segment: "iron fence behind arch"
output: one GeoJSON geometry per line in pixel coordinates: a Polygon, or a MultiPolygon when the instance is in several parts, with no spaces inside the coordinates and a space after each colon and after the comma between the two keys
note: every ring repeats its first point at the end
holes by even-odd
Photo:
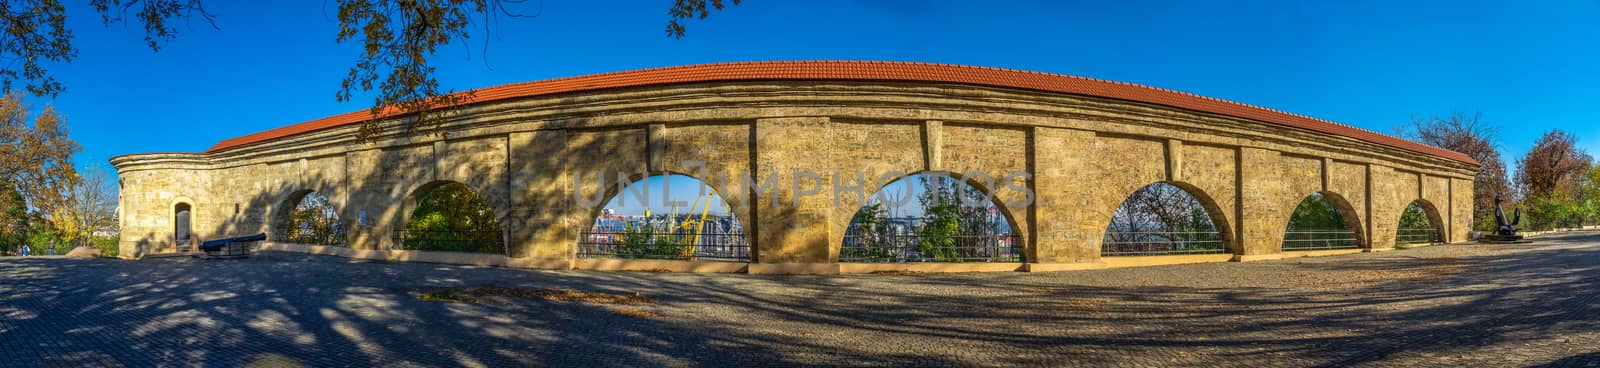
{"type": "Polygon", "coordinates": [[[701,232],[697,233],[682,231],[677,232],[648,229],[634,229],[619,231],[606,231],[597,229],[581,233],[578,245],[578,258],[609,258],[747,262],[751,260],[749,243],[743,231],[721,232],[701,232]]]}
{"type": "Polygon", "coordinates": [[[1439,244],[1443,243],[1443,236],[1437,229],[1429,228],[1402,228],[1397,230],[1396,244],[1439,244]]]}
{"type": "Polygon", "coordinates": [[[870,226],[855,222],[848,228],[840,248],[839,262],[1022,262],[1024,258],[1021,237],[1010,233],[995,230],[1000,224],[993,221],[977,223],[973,228],[965,226],[956,234],[943,234],[923,233],[924,219],[912,217],[887,217],[878,219],[870,226]]]}
{"type": "Polygon", "coordinates": [[[1286,231],[1282,250],[1287,251],[1354,249],[1361,247],[1355,231],[1334,229],[1322,230],[1297,230],[1286,231]]]}
{"type": "Polygon", "coordinates": [[[390,250],[410,250],[433,251],[479,253],[509,255],[503,239],[503,232],[496,230],[397,230],[390,250]]]}
{"type": "Polygon", "coordinates": [[[1107,232],[1102,243],[1101,256],[1138,256],[1161,255],[1216,254],[1229,252],[1218,231],[1185,232],[1177,231],[1129,231],[1127,232],[1107,232]]]}
{"type": "Polygon", "coordinates": [[[588,230],[579,234],[577,254],[578,258],[606,258],[749,262],[751,258],[750,244],[743,227],[734,216],[727,214],[652,214],[628,216],[607,213],[597,218],[588,230]]]}
{"type": "Polygon", "coordinates": [[[895,234],[869,237],[859,236],[847,236],[840,249],[839,262],[1022,262],[1024,258],[1020,246],[1020,237],[1009,234],[956,235],[931,237],[914,234],[895,234]]]}
{"type": "Polygon", "coordinates": [[[329,233],[323,233],[288,231],[274,231],[270,237],[271,241],[275,242],[329,246],[347,246],[346,241],[346,234],[340,231],[329,233]]]}

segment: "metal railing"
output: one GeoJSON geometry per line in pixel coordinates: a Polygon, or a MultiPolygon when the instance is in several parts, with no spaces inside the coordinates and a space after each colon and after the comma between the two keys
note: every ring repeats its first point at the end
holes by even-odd
{"type": "Polygon", "coordinates": [[[1325,250],[1340,249],[1354,249],[1360,247],[1355,231],[1347,230],[1291,230],[1286,232],[1283,245],[1283,251],[1325,250]]]}
{"type": "Polygon", "coordinates": [[[461,230],[398,230],[390,250],[415,250],[499,254],[504,255],[508,254],[501,231],[461,230]]]}
{"type": "Polygon", "coordinates": [[[1442,235],[1437,229],[1429,228],[1402,228],[1397,230],[1396,244],[1436,244],[1443,243],[1442,235]]]}
{"type": "Polygon", "coordinates": [[[592,230],[581,233],[578,245],[578,258],[612,258],[747,262],[751,260],[749,242],[743,232],[705,233],[638,231],[596,231],[592,230]]]}
{"type": "Polygon", "coordinates": [[[276,232],[272,234],[271,240],[276,242],[329,246],[345,246],[346,233],[339,231],[333,233],[321,234],[292,231],[290,232],[276,232]]]}
{"type": "Polygon", "coordinates": [[[926,237],[915,234],[883,234],[872,236],[847,235],[841,248],[839,262],[1023,262],[1020,237],[1008,234],[987,234],[926,237]]]}
{"type": "Polygon", "coordinates": [[[1215,254],[1229,252],[1218,232],[1187,232],[1152,231],[1148,232],[1108,232],[1103,239],[1101,256],[1134,256],[1200,254],[1215,254]]]}

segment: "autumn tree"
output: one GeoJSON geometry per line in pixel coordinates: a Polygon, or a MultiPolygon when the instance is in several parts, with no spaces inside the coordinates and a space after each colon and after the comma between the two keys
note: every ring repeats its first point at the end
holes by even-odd
{"type": "MultiPolygon", "coordinates": [[[[537,8],[520,0],[337,0],[338,33],[332,35],[336,41],[358,43],[362,46],[334,96],[338,101],[349,101],[359,92],[377,91],[371,110],[372,116],[360,129],[363,138],[375,133],[381,117],[408,113],[424,126],[437,122],[430,111],[471,100],[472,95],[454,93],[434,77],[435,67],[429,62],[439,48],[475,36],[487,36],[499,19],[536,15],[537,8]]],[[[8,91],[15,82],[23,82],[25,91],[40,96],[56,96],[67,88],[50,74],[46,64],[71,62],[78,54],[68,22],[66,8],[60,0],[8,0],[0,4],[0,58],[12,62],[0,64],[0,80],[8,91]]],[[[178,25],[199,21],[216,29],[216,16],[206,10],[203,0],[89,0],[89,4],[100,15],[105,26],[132,23],[143,27],[145,43],[155,52],[178,35],[178,25]]],[[[713,12],[741,0],[675,0],[667,9],[666,36],[681,39],[687,32],[686,21],[705,18],[713,12]]]]}
{"type": "Polygon", "coordinates": [[[15,254],[20,245],[26,242],[30,232],[30,221],[21,193],[15,187],[8,182],[0,182],[0,255],[15,254]]]}
{"type": "Polygon", "coordinates": [[[318,192],[312,192],[303,196],[295,206],[291,214],[282,240],[294,243],[322,245],[344,245],[345,232],[339,218],[337,210],[332,204],[328,197],[318,192]]]}
{"type": "Polygon", "coordinates": [[[1401,135],[1415,141],[1465,154],[1482,164],[1474,179],[1473,203],[1474,207],[1474,229],[1490,231],[1495,224],[1493,214],[1494,199],[1501,196],[1510,199],[1511,190],[1504,161],[1497,147],[1496,133],[1493,129],[1482,124],[1478,114],[1468,115],[1459,113],[1446,117],[1413,117],[1411,123],[1402,129],[1401,135]]]}
{"type": "Polygon", "coordinates": [[[115,229],[117,225],[117,193],[114,184],[105,172],[98,170],[88,170],[70,185],[68,193],[64,197],[64,205],[59,207],[52,216],[58,234],[72,245],[89,246],[95,232],[115,229]]]}
{"type": "Polygon", "coordinates": [[[1592,165],[1592,158],[1583,150],[1577,146],[1577,137],[1568,132],[1557,129],[1546,133],[1540,138],[1523,158],[1518,161],[1517,188],[1524,196],[1541,196],[1559,193],[1564,194],[1571,194],[1592,165]]]}
{"type": "Polygon", "coordinates": [[[1590,168],[1583,178],[1578,187],[1576,204],[1581,217],[1581,225],[1589,225],[1600,221],[1600,165],[1595,165],[1590,168]]]}
{"type": "Polygon", "coordinates": [[[1577,146],[1577,136],[1558,129],[1549,131],[1539,138],[1525,156],[1518,161],[1516,185],[1523,198],[1522,204],[1527,208],[1530,225],[1535,229],[1545,229],[1557,226],[1567,226],[1582,214],[1577,212],[1579,191],[1592,167],[1592,158],[1583,150],[1577,146]]]}
{"type": "Polygon", "coordinates": [[[20,195],[21,203],[0,199],[0,213],[19,205],[26,212],[49,215],[65,206],[69,188],[76,184],[78,176],[70,161],[71,157],[81,148],[69,138],[64,121],[54,110],[47,107],[35,117],[30,118],[29,109],[17,94],[10,94],[0,97],[0,182],[10,186],[20,195]]]}

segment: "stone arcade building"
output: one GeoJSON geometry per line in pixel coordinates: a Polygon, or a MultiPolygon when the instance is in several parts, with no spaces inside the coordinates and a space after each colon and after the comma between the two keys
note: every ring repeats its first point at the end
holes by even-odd
{"type": "Polygon", "coordinates": [[[368,112],[352,112],[227,140],[202,153],[148,153],[113,157],[121,181],[121,254],[128,257],[176,251],[176,233],[189,232],[194,241],[272,231],[283,225],[298,198],[313,190],[327,196],[349,231],[344,255],[393,258],[424,257],[388,250],[421,190],[450,181],[464,184],[486,199],[500,221],[509,253],[488,263],[537,268],[630,268],[625,264],[576,259],[577,234],[591,224],[601,209],[577,205],[578,198],[610,197],[616,189],[575,184],[602,172],[697,174],[727,199],[749,236],[753,256],[748,264],[706,265],[715,262],[659,261],[640,267],[694,270],[812,273],[871,270],[837,262],[842,236],[862,200],[816,188],[859,187],[870,197],[885,183],[869,181],[885,173],[945,172],[970,180],[981,176],[1014,181],[986,187],[1020,238],[1024,263],[964,266],[970,269],[1035,271],[1102,267],[1126,262],[1101,256],[1100,243],[1112,213],[1135,189],[1162,181],[1183,188],[1207,207],[1229,254],[1135,262],[1241,261],[1282,258],[1285,227],[1298,202],[1315,192],[1332,201],[1357,234],[1361,252],[1393,248],[1401,214],[1410,203],[1420,203],[1447,243],[1468,240],[1476,162],[1465,155],[1327,121],[1163,89],[1052,74],[966,66],[888,62],[822,61],[734,63],[658,68],[507,85],[480,90],[434,131],[405,133],[399,123],[385,123],[376,140],[358,141],[354,134],[368,112]],[[740,184],[742,178],[775,178],[778,184],[763,188],[740,184]],[[822,173],[796,184],[800,172],[822,173]],[[709,170],[685,166],[702,161],[709,170]]]}

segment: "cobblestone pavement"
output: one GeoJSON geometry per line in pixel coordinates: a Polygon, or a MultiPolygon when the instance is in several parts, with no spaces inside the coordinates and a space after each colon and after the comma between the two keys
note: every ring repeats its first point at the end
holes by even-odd
{"type": "Polygon", "coordinates": [[[1073,272],[931,275],[778,276],[534,271],[430,264],[372,263],[322,256],[271,252],[246,260],[151,259],[141,261],[0,258],[0,366],[732,366],[777,365],[1044,366],[1600,366],[1600,231],[1550,236],[1525,246],[1451,245],[1378,253],[1267,262],[1188,265],[1073,272]],[[640,293],[660,299],[658,304],[629,306],[524,299],[508,302],[451,303],[419,300],[419,292],[476,285],[640,293]]]}

